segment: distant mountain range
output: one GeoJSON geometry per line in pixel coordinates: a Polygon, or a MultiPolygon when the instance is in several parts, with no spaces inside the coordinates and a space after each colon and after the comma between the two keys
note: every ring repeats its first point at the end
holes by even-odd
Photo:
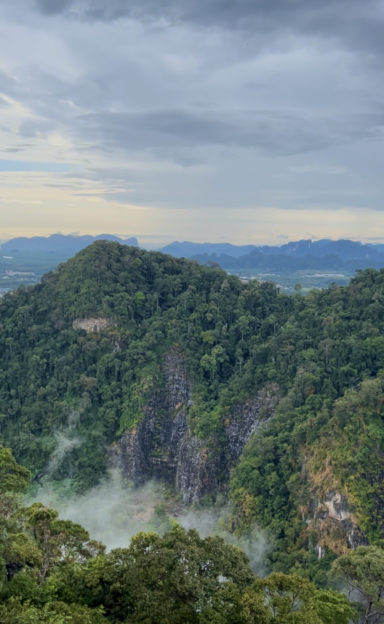
{"type": "MultiPolygon", "coordinates": [[[[346,240],[337,240],[323,239],[318,241],[302,240],[287,243],[279,246],[234,245],[230,243],[197,243],[189,241],[175,241],[159,250],[177,258],[183,257],[195,260],[202,264],[213,262],[228,270],[256,269],[274,271],[285,273],[300,270],[340,270],[353,271],[370,267],[378,269],[384,267],[384,244],[372,244],[346,240]]],[[[42,236],[14,238],[2,244],[0,251],[11,254],[45,254],[70,257],[97,240],[107,240],[136,247],[140,245],[135,237],[125,239],[109,234],[94,236],[87,235],[81,236],[55,234],[47,237],[42,236]]]]}
{"type": "Polygon", "coordinates": [[[258,247],[251,245],[237,246],[230,243],[197,243],[186,241],[181,242],[175,241],[158,250],[164,253],[169,254],[177,258],[191,258],[197,255],[206,254],[225,254],[234,257],[238,257],[249,253],[258,247]]]}
{"type": "Polygon", "coordinates": [[[37,236],[29,238],[25,237],[14,238],[2,244],[1,247],[2,252],[17,253],[45,253],[71,256],[78,252],[97,240],[108,240],[117,242],[121,244],[138,247],[138,242],[136,238],[123,239],[113,235],[107,234],[103,234],[96,236],[87,235],[81,236],[55,234],[47,237],[41,236],[37,236]]]}
{"type": "Polygon", "coordinates": [[[378,269],[384,267],[384,244],[369,244],[348,240],[333,241],[329,239],[323,239],[318,241],[302,240],[287,243],[281,246],[237,246],[226,243],[212,244],[208,243],[174,242],[160,250],[164,253],[168,253],[176,257],[184,257],[196,260],[202,264],[215,262],[225,269],[250,269],[273,270],[283,273],[300,270],[338,270],[342,269],[350,271],[372,267],[378,269]]]}

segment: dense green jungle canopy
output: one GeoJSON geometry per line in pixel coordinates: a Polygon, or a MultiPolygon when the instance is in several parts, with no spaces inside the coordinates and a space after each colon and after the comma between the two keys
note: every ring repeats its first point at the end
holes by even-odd
{"type": "MultiPolygon", "coordinates": [[[[297,575],[272,574],[268,579],[255,578],[246,557],[239,548],[227,545],[218,537],[200,538],[196,530],[186,531],[176,524],[162,537],[154,533],[138,533],[129,546],[106,553],[103,544],[91,540],[87,532],[79,525],[67,520],[59,520],[57,512],[38,503],[26,508],[22,506],[22,496],[28,485],[29,471],[16,463],[9,449],[0,446],[0,623],[8,624],[116,624],[120,622],[150,624],[347,624],[356,612],[345,596],[334,591],[317,589],[307,580],[297,575]]],[[[380,583],[384,565],[381,550],[359,549],[353,556],[341,558],[335,573],[367,594],[380,583]],[[367,566],[374,559],[376,571],[370,574],[369,583],[365,581],[367,566]]],[[[373,599],[367,613],[373,615],[380,613],[381,600],[373,599]]]]}
{"type": "Polygon", "coordinates": [[[99,240],[44,277],[41,284],[6,295],[0,302],[0,443],[11,448],[17,460],[29,468],[34,479],[42,478],[49,465],[52,480],[70,483],[72,490],[80,492],[95,484],[108,469],[107,445],[141,420],[144,402],[161,378],[164,354],[176,344],[183,354],[194,389],[194,402],[188,416],[191,430],[206,440],[213,454],[225,451],[224,423],[233,406],[250,397],[267,384],[278,384],[282,398],[273,419],[252,437],[232,475],[221,474],[221,488],[229,492],[232,502],[231,530],[244,531],[255,521],[272,536],[275,544],[270,563],[279,572],[299,571],[321,584],[339,547],[326,543],[326,556],[319,562],[312,548],[310,529],[305,519],[313,495],[325,483],[348,494],[359,524],[372,544],[381,544],[384,537],[384,503],[382,483],[384,474],[383,393],[384,345],[384,270],[358,272],[347,287],[335,287],[302,295],[284,296],[272,283],[243,283],[216,267],[208,268],[186,260],[99,240]],[[53,433],[71,425],[83,442],[69,451],[56,469],[52,457],[58,442],[53,433]],[[89,317],[109,319],[110,324],[104,331],[89,333],[74,327],[73,321],[89,317]],[[327,466],[326,478],[319,478],[327,466]]]}

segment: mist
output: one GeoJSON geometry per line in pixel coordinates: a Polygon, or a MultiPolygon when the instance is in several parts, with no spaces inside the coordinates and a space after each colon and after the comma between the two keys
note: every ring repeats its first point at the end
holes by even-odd
{"type": "Polygon", "coordinates": [[[60,465],[68,453],[75,448],[80,446],[82,443],[82,439],[78,437],[69,437],[66,432],[59,431],[54,434],[57,443],[57,447],[52,454],[51,459],[46,468],[45,473],[49,475],[53,473],[60,465]]]}
{"type": "Polygon", "coordinates": [[[161,504],[165,495],[164,486],[150,482],[140,488],[136,488],[123,480],[119,470],[111,470],[108,478],[99,485],[90,489],[84,494],[63,497],[48,483],[41,486],[33,496],[33,500],[42,502],[45,506],[55,508],[62,519],[68,519],[80,524],[90,533],[91,538],[100,541],[106,545],[108,550],[128,546],[132,537],[140,531],[156,530],[156,523],[153,519],[156,507],[161,504]]]}
{"type": "Polygon", "coordinates": [[[115,469],[109,472],[109,477],[99,485],[90,489],[84,494],[65,497],[61,494],[48,482],[40,486],[28,502],[41,501],[45,506],[55,508],[62,519],[68,519],[80,524],[89,532],[91,538],[102,542],[109,550],[121,547],[128,547],[132,537],[140,531],[155,531],[161,535],[171,528],[171,519],[175,520],[187,530],[196,529],[203,538],[213,535],[218,535],[224,539],[226,543],[239,547],[248,555],[254,573],[263,577],[266,573],[266,558],[271,547],[271,543],[260,529],[254,526],[244,536],[237,538],[226,527],[230,508],[228,504],[210,508],[187,508],[179,501],[179,497],[167,485],[152,480],[138,489],[123,478],[119,470],[115,469]]]}
{"type": "Polygon", "coordinates": [[[236,536],[228,530],[227,525],[230,512],[230,504],[227,504],[219,509],[214,507],[210,509],[194,509],[184,510],[176,520],[187,530],[194,528],[199,532],[200,536],[204,538],[210,535],[217,535],[223,538],[226,543],[233,545],[243,550],[248,557],[253,571],[258,576],[265,576],[267,572],[266,560],[268,555],[272,548],[273,543],[259,527],[255,525],[251,526],[245,534],[240,537],[236,536]]]}

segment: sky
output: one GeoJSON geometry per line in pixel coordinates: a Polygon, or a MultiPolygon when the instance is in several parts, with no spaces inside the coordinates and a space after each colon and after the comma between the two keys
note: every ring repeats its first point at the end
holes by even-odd
{"type": "Polygon", "coordinates": [[[0,0],[0,239],[56,233],[138,235],[139,241],[156,248],[173,240],[278,244],[302,238],[349,238],[367,241],[384,241],[384,1],[371,0],[118,0],[0,0]]]}

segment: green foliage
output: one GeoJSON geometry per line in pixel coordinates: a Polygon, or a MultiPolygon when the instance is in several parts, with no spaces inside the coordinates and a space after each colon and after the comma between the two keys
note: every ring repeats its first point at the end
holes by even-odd
{"type": "Polygon", "coordinates": [[[20,506],[21,500],[14,496],[25,492],[29,478],[29,472],[15,461],[9,449],[0,447],[0,488],[2,504],[0,519],[0,614],[0,621],[5,624],[31,624],[35,623],[56,624],[102,624],[105,620],[102,614],[102,609],[92,610],[87,607],[56,602],[54,586],[49,587],[46,582],[51,573],[74,563],[80,564],[105,551],[104,547],[96,542],[90,542],[88,533],[80,526],[69,521],[59,520],[57,512],[37,503],[26,509],[20,506]],[[11,500],[13,504],[4,506],[4,501],[11,500]]]}
{"type": "Polygon", "coordinates": [[[349,593],[354,599],[358,601],[358,606],[362,616],[362,620],[365,624],[382,622],[384,617],[384,554],[383,550],[374,546],[365,547],[361,545],[357,550],[340,557],[333,565],[333,573],[347,584],[349,593]]]}
{"type": "Polygon", "coordinates": [[[18,464],[13,457],[11,450],[3,447],[0,447],[0,497],[11,494],[18,494],[25,493],[29,482],[30,475],[28,470],[18,464]]]}
{"type": "Polygon", "coordinates": [[[17,505],[20,495],[25,493],[29,483],[30,475],[29,471],[24,467],[19,465],[15,460],[10,449],[2,447],[0,447],[0,518],[8,518],[12,513],[17,505]]]}
{"type": "Polygon", "coordinates": [[[113,441],[118,432],[136,426],[143,417],[143,409],[150,393],[162,383],[163,355],[176,343],[183,352],[193,381],[201,415],[191,419],[195,431],[201,435],[217,436],[221,427],[220,419],[212,422],[211,415],[221,403],[225,406],[239,394],[237,379],[248,356],[253,332],[259,329],[266,336],[271,332],[270,315],[275,312],[276,324],[281,323],[279,294],[271,284],[242,284],[237,278],[228,276],[220,269],[202,267],[194,262],[103,241],[99,241],[42,279],[42,283],[31,289],[20,289],[0,301],[0,397],[1,401],[0,440],[10,445],[18,460],[30,468],[34,477],[44,475],[48,470],[52,480],[72,479],[74,489],[83,490],[96,483],[107,467],[105,444],[113,441]],[[50,461],[58,446],[53,434],[58,431],[82,443],[68,447],[59,465],[50,461]],[[87,333],[73,326],[74,319],[105,318],[110,323],[104,331],[87,333]],[[228,394],[227,385],[233,379],[233,385],[228,394]]]}
{"type": "Polygon", "coordinates": [[[309,537],[298,514],[299,505],[305,506],[315,494],[310,491],[316,480],[321,484],[316,488],[317,495],[324,495],[335,488],[346,495],[360,526],[372,542],[382,544],[384,532],[384,497],[382,484],[384,477],[383,380],[381,376],[375,379],[363,381],[359,390],[349,389],[343,397],[335,401],[331,410],[326,408],[326,401],[320,403],[313,394],[306,401],[303,407],[292,409],[291,391],[286,400],[281,402],[276,415],[267,430],[254,437],[247,446],[242,459],[233,476],[231,487],[239,526],[247,526],[251,520],[256,520],[280,537],[278,548],[274,555],[273,568],[294,570],[314,577],[321,585],[325,580],[323,573],[332,559],[329,552],[320,566],[313,553],[308,553],[305,542],[309,537]],[[304,465],[306,469],[306,482],[300,474],[304,465]]]}
{"type": "MultiPolygon", "coordinates": [[[[273,574],[267,579],[255,579],[246,556],[239,548],[225,544],[221,537],[200,538],[196,530],[185,531],[177,523],[162,537],[154,533],[138,533],[127,548],[114,550],[107,554],[101,544],[90,542],[88,532],[75,523],[59,519],[56,511],[37,503],[26,509],[20,508],[4,521],[2,535],[5,558],[0,562],[3,582],[0,589],[0,621],[4,624],[113,624],[119,623],[178,624],[346,624],[354,612],[344,597],[334,592],[320,592],[308,581],[296,575],[273,574]]],[[[3,482],[3,491],[6,496],[19,487],[11,480],[8,488],[3,482]]],[[[16,473],[18,468],[12,456],[6,452],[8,466],[16,473]]],[[[157,516],[164,522],[163,509],[157,509],[157,516]]]]}
{"type": "Polygon", "coordinates": [[[201,539],[195,530],[187,531],[176,525],[172,530],[161,537],[153,533],[140,533],[133,538],[129,548],[115,550],[101,559],[91,561],[78,577],[71,582],[71,578],[66,579],[61,591],[66,600],[71,599],[78,601],[85,593],[83,588],[93,588],[88,594],[89,606],[104,605],[107,615],[118,621],[140,622],[148,618],[148,622],[158,623],[169,620],[175,623],[194,622],[199,621],[197,613],[203,613],[208,608],[213,598],[223,594],[229,585],[234,584],[240,590],[250,584],[254,578],[246,557],[239,549],[226,545],[221,538],[215,537],[201,539]]]}
{"type": "Polygon", "coordinates": [[[220,538],[210,537],[204,540],[199,537],[196,531],[187,531],[176,526],[162,537],[149,533],[140,533],[134,538],[129,549],[117,549],[107,555],[91,560],[79,570],[69,569],[55,580],[58,594],[61,600],[86,604],[93,608],[103,605],[107,618],[115,622],[146,622],[152,624],[194,624],[347,624],[356,612],[344,596],[333,590],[317,590],[308,580],[296,575],[273,574],[267,579],[255,579],[248,565],[246,557],[239,549],[225,544],[220,538]]]}
{"type": "MultiPolygon", "coordinates": [[[[252,437],[231,477],[230,494],[233,504],[233,529],[240,532],[255,521],[274,536],[275,549],[269,562],[275,571],[302,573],[323,586],[334,555],[330,550],[320,562],[310,545],[314,543],[301,510],[308,508],[312,474],[317,471],[316,456],[334,464],[334,480],[351,496],[364,529],[378,544],[383,537],[382,510],[381,412],[377,414],[375,382],[356,391],[360,383],[378,377],[384,366],[384,270],[359,272],[347,287],[332,286],[326,290],[285,296],[272,283],[245,283],[215,267],[203,267],[194,262],[99,240],[44,278],[41,284],[5,296],[0,303],[0,441],[12,449],[17,459],[30,469],[34,480],[47,477],[80,492],[96,483],[107,469],[106,447],[123,431],[138,425],[150,396],[163,387],[163,355],[175,347],[182,353],[193,384],[193,405],[187,414],[192,432],[204,438],[211,453],[225,458],[227,449],[225,423],[233,408],[270,383],[277,384],[282,399],[272,420],[252,437]],[[86,333],[74,320],[103,318],[108,325],[103,331],[86,333]],[[347,428],[343,422],[354,414],[347,428]],[[370,408],[363,414],[365,400],[370,408]],[[354,469],[348,474],[349,459],[354,469]]],[[[221,485],[228,481],[228,474],[220,474],[221,485]]]]}
{"type": "Polygon", "coordinates": [[[22,512],[26,522],[26,531],[32,534],[33,540],[40,550],[42,557],[42,561],[37,577],[39,584],[43,583],[50,570],[54,569],[60,559],[61,564],[68,564],[79,560],[83,561],[100,552],[104,551],[104,546],[94,541],[90,541],[88,532],[79,525],[68,520],[59,520],[57,511],[45,507],[40,503],[36,503],[22,512]]]}
{"type": "Polygon", "coordinates": [[[251,438],[231,478],[231,497],[234,504],[234,521],[236,526],[245,527],[255,520],[276,536],[276,547],[271,559],[272,570],[295,571],[307,575],[321,585],[326,582],[327,569],[334,556],[328,550],[324,559],[318,561],[314,551],[308,550],[308,542],[314,544],[305,521],[309,515],[308,506],[316,488],[313,477],[326,466],[330,467],[333,480],[322,480],[323,493],[336,488],[347,494],[370,538],[379,541],[383,536],[381,503],[382,489],[382,450],[381,380],[363,381],[378,375],[383,367],[384,328],[382,315],[384,273],[369,270],[358,274],[346,288],[332,287],[326,291],[310,293],[307,297],[294,298],[295,312],[280,330],[257,348],[244,366],[243,380],[253,379],[254,385],[263,353],[266,374],[287,391],[268,426],[251,438]],[[363,380],[361,390],[355,390],[363,380]]]}
{"type": "Polygon", "coordinates": [[[58,602],[50,602],[40,608],[28,603],[21,603],[21,601],[13,599],[0,606],[0,621],[4,624],[107,624],[107,620],[103,617],[102,610],[95,610],[79,605],[68,605],[58,602]]]}
{"type": "Polygon", "coordinates": [[[346,597],[333,590],[318,590],[307,580],[295,574],[287,576],[281,573],[272,573],[268,579],[257,579],[251,587],[247,589],[242,600],[246,622],[252,624],[348,624],[357,611],[349,604],[346,597]]]}
{"type": "MultiPolygon", "coordinates": [[[[384,543],[384,491],[382,485],[384,475],[384,378],[378,378],[364,381],[358,390],[348,390],[344,396],[335,402],[330,421],[321,431],[321,440],[318,446],[315,466],[319,471],[322,465],[330,465],[330,477],[335,477],[342,491],[346,492],[361,527],[372,543],[384,543]]],[[[324,480],[323,487],[328,484],[324,480]]]]}

